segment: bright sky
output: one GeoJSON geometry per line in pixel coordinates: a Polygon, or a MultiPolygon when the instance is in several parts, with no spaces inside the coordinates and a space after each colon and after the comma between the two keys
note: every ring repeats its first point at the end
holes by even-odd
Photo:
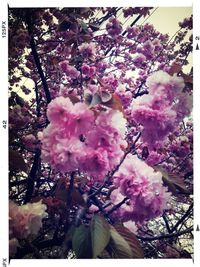
{"type": "Polygon", "coordinates": [[[155,26],[157,30],[164,33],[164,32],[169,33],[170,37],[171,36],[179,29],[178,22],[183,20],[184,18],[189,17],[192,13],[192,7],[159,7],[152,15],[147,21],[155,26]]]}
{"type": "MultiPolygon", "coordinates": [[[[178,22],[183,21],[184,18],[190,17],[193,12],[192,7],[159,7],[146,22],[153,24],[156,29],[160,32],[170,34],[168,35],[173,36],[180,27],[179,28],[178,22]]],[[[191,68],[193,59],[191,53],[188,57],[189,64],[182,69],[186,72],[189,72],[191,68]]],[[[187,37],[187,38],[190,37],[190,33],[187,37]]],[[[141,20],[142,24],[143,20],[141,20]]]]}

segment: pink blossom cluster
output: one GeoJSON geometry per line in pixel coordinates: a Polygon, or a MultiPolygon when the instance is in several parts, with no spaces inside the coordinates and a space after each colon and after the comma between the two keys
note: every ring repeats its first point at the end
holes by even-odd
{"type": "Polygon", "coordinates": [[[16,252],[17,246],[19,246],[19,244],[18,239],[22,239],[26,238],[31,235],[37,235],[38,232],[42,226],[42,219],[46,217],[47,217],[47,213],[45,212],[46,208],[46,205],[41,203],[41,201],[33,203],[29,203],[25,205],[20,206],[16,205],[13,201],[9,201],[9,235],[10,239],[9,244],[11,257],[12,255],[13,257],[16,252]]]}
{"type": "Polygon", "coordinates": [[[134,65],[139,68],[143,68],[141,67],[146,66],[144,65],[146,61],[146,56],[140,53],[139,53],[135,55],[133,61],[134,65]]]}
{"type": "Polygon", "coordinates": [[[35,147],[36,142],[37,142],[36,138],[33,134],[29,134],[24,136],[23,135],[22,140],[26,148],[30,148],[30,149],[35,147]]]}
{"type": "Polygon", "coordinates": [[[126,122],[121,112],[114,110],[108,108],[106,111],[96,112],[99,113],[95,116],[93,111],[84,103],[79,103],[73,104],[69,98],[65,98],[61,96],[56,98],[48,105],[47,114],[50,123],[46,129],[39,136],[42,142],[42,156],[43,160],[50,164],[53,169],[63,172],[73,171],[77,169],[87,173],[92,176],[101,179],[112,169],[119,163],[127,144],[125,140],[126,122]]]}
{"type": "Polygon", "coordinates": [[[27,31],[21,28],[20,28],[13,37],[13,42],[15,43],[15,47],[19,48],[20,49],[24,49],[26,45],[29,40],[29,35],[28,37],[27,31]]]}
{"type": "Polygon", "coordinates": [[[109,76],[104,76],[102,80],[105,87],[109,89],[108,90],[112,91],[114,92],[118,85],[118,79],[112,74],[107,75],[109,76]]]}
{"type": "Polygon", "coordinates": [[[127,30],[127,37],[131,39],[137,37],[139,35],[140,31],[138,27],[136,26],[132,26],[134,27],[128,27],[127,30]]]}
{"type": "Polygon", "coordinates": [[[109,35],[115,38],[116,37],[122,32],[122,27],[120,23],[115,17],[111,17],[109,20],[109,21],[106,25],[106,29],[109,35]]]}
{"type": "Polygon", "coordinates": [[[30,115],[29,111],[26,105],[25,104],[22,108],[20,105],[15,105],[11,110],[10,108],[9,115],[9,127],[12,128],[13,128],[14,125],[17,125],[18,128],[23,127],[28,124],[33,122],[33,120],[30,115]]]}
{"type": "Polygon", "coordinates": [[[79,47],[79,51],[84,58],[89,58],[95,55],[96,55],[96,47],[94,43],[82,43],[79,47]]]}
{"type": "Polygon", "coordinates": [[[132,102],[132,118],[139,124],[144,126],[142,134],[142,140],[148,144],[149,148],[156,147],[157,143],[162,143],[166,138],[169,133],[173,131],[178,124],[185,116],[190,114],[192,106],[191,103],[191,97],[188,93],[183,93],[183,89],[185,85],[182,77],[172,76],[165,72],[160,70],[160,71],[155,72],[150,76],[148,78],[146,83],[148,87],[149,94],[137,99],[132,102]],[[183,101],[185,104],[183,107],[183,101]]]}
{"type": "Polygon", "coordinates": [[[82,74],[86,76],[91,78],[92,77],[96,74],[96,67],[94,66],[90,66],[86,64],[84,64],[81,69],[82,69],[82,74]]]}
{"type": "Polygon", "coordinates": [[[77,77],[81,74],[80,73],[74,66],[69,65],[69,62],[66,60],[63,61],[59,63],[61,64],[59,64],[62,72],[64,73],[72,79],[74,79],[79,78],[77,77]]]}
{"type": "Polygon", "coordinates": [[[136,8],[130,7],[129,8],[123,9],[123,13],[125,18],[129,16],[131,16],[139,13],[141,9],[140,7],[134,7],[136,8]]]}
{"type": "Polygon", "coordinates": [[[42,226],[42,219],[46,217],[47,217],[47,213],[45,212],[46,208],[46,205],[41,203],[41,201],[33,203],[29,203],[25,205],[19,206],[14,203],[14,202],[10,201],[9,206],[9,219],[10,231],[10,235],[15,237],[19,239],[25,238],[30,235],[37,235],[38,232],[42,226]]]}
{"type": "Polygon", "coordinates": [[[192,144],[189,140],[187,136],[180,136],[180,137],[173,141],[172,142],[170,146],[170,152],[171,150],[173,154],[177,157],[183,158],[184,157],[191,152],[191,148],[192,144]]]}
{"type": "Polygon", "coordinates": [[[167,209],[167,204],[170,199],[171,193],[168,192],[166,187],[163,186],[162,178],[162,174],[159,172],[155,172],[152,167],[148,166],[145,162],[141,160],[135,155],[128,154],[119,169],[114,176],[113,184],[118,188],[111,192],[111,199],[115,205],[120,202],[126,197],[129,199],[121,206],[116,213],[122,217],[124,221],[132,220],[136,222],[142,223],[147,220],[149,220],[158,216],[161,215],[164,210],[167,209]]]}
{"type": "MultiPolygon", "coordinates": [[[[183,172],[188,173],[192,172],[193,168],[193,158],[192,154],[193,146],[193,137],[192,130],[186,128],[184,132],[184,135],[180,135],[180,133],[176,133],[177,136],[174,136],[173,140],[168,144],[167,149],[170,153],[170,157],[162,164],[163,168],[167,169],[169,171],[173,171],[175,166],[176,167],[178,166],[178,171],[185,171],[183,172]]],[[[177,167],[176,170],[177,172],[177,167]]]]}
{"type": "Polygon", "coordinates": [[[129,16],[132,16],[136,14],[141,14],[142,16],[142,13],[145,17],[148,14],[150,14],[150,9],[153,9],[150,7],[128,7],[130,8],[123,9],[123,13],[125,18],[129,16]]]}
{"type": "Polygon", "coordinates": [[[179,22],[179,26],[182,28],[187,28],[191,30],[193,27],[193,17],[192,14],[189,18],[185,18],[182,22],[179,22]]]}
{"type": "Polygon", "coordinates": [[[115,91],[115,93],[119,96],[121,101],[122,101],[123,107],[128,107],[130,104],[132,100],[133,96],[132,97],[132,92],[125,89],[127,88],[122,84],[119,84],[119,85],[115,91]]]}
{"type": "Polygon", "coordinates": [[[159,163],[164,160],[164,155],[159,153],[156,151],[152,150],[152,152],[151,150],[146,160],[146,163],[151,166],[153,166],[159,163]]]}

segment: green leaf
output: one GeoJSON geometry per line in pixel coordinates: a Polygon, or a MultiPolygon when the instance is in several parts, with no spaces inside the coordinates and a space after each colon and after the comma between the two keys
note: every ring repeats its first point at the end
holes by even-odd
{"type": "Polygon", "coordinates": [[[111,235],[110,241],[108,247],[107,246],[107,251],[108,251],[112,258],[123,259],[130,258],[134,258],[132,252],[131,248],[127,241],[116,231],[114,227],[111,227],[110,231],[111,235]]]}
{"type": "Polygon", "coordinates": [[[83,21],[80,21],[80,25],[82,29],[85,33],[88,33],[88,28],[87,24],[83,21]]]}
{"type": "Polygon", "coordinates": [[[72,248],[74,251],[78,259],[79,258],[92,258],[92,248],[91,239],[90,228],[85,225],[81,225],[74,231],[72,239],[72,248]]]}
{"type": "Polygon", "coordinates": [[[72,239],[77,228],[73,225],[71,226],[70,227],[67,232],[67,235],[66,239],[68,240],[72,240],[72,239]]]}
{"type": "Polygon", "coordinates": [[[17,170],[27,172],[27,166],[23,158],[17,151],[10,149],[9,150],[9,166],[10,170],[17,170]]]}
{"type": "Polygon", "coordinates": [[[97,258],[104,259],[111,259],[111,257],[108,251],[105,249],[105,250],[101,252],[97,258]]]}
{"type": "Polygon", "coordinates": [[[102,216],[98,215],[94,215],[94,217],[92,218],[90,226],[91,232],[92,247],[93,253],[93,258],[96,258],[105,248],[108,244],[110,239],[110,227],[108,223],[102,216]]]}
{"type": "Polygon", "coordinates": [[[118,224],[114,226],[117,231],[128,243],[130,247],[132,252],[133,258],[144,258],[144,255],[143,250],[138,240],[134,234],[128,229],[121,224],[118,224]]]}
{"type": "Polygon", "coordinates": [[[161,172],[164,185],[166,185],[171,192],[175,195],[177,194],[177,189],[182,192],[185,193],[189,192],[185,185],[184,181],[181,177],[174,173],[169,173],[164,169],[162,167],[154,166],[154,170],[157,171],[161,172]]]}

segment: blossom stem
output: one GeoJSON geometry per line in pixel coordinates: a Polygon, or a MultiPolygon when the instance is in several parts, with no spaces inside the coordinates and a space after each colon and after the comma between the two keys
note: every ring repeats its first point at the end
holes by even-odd
{"type": "Polygon", "coordinates": [[[125,203],[128,199],[126,196],[122,201],[115,205],[112,209],[107,212],[107,214],[110,214],[116,210],[125,203]]]}

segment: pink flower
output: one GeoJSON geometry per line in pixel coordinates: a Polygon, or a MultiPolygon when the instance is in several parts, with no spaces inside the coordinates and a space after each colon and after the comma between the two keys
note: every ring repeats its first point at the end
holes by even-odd
{"type": "Polygon", "coordinates": [[[166,91],[166,93],[170,93],[170,90],[173,95],[174,95],[178,92],[182,92],[181,91],[184,87],[185,86],[184,81],[182,77],[172,76],[171,76],[167,73],[161,70],[158,71],[153,73],[147,78],[147,79],[146,83],[149,88],[150,95],[156,93],[157,90],[162,92],[166,91]]]}
{"type": "Polygon", "coordinates": [[[191,97],[187,94],[183,93],[182,91],[185,85],[182,77],[171,76],[167,73],[163,71],[157,71],[149,76],[146,83],[149,91],[149,95],[136,99],[132,104],[132,117],[135,122],[144,126],[144,129],[142,133],[142,140],[147,143],[150,149],[161,143],[165,141],[169,133],[173,131],[184,117],[189,115],[191,111],[191,97]]]}
{"type": "Polygon", "coordinates": [[[169,108],[166,108],[162,110],[152,109],[151,107],[140,105],[142,106],[137,107],[137,105],[132,111],[132,116],[136,122],[141,124],[145,127],[144,128],[142,132],[142,140],[147,143],[150,148],[154,147],[156,145],[156,141],[164,141],[168,134],[174,130],[176,118],[176,112],[169,108]]]}
{"type": "Polygon", "coordinates": [[[160,215],[167,207],[167,203],[170,199],[171,193],[167,192],[167,188],[163,186],[162,178],[162,174],[160,172],[156,172],[149,166],[144,162],[139,159],[135,156],[130,154],[126,156],[124,161],[117,172],[114,176],[114,180],[113,182],[116,187],[118,187],[118,191],[112,192],[111,196],[111,200],[113,200],[116,205],[116,200],[122,199],[122,197],[128,197],[130,201],[124,204],[120,207],[119,212],[123,216],[124,220],[130,219],[141,223],[147,220],[151,219],[160,215]],[[117,192],[120,193],[119,196],[120,197],[116,196],[117,192]],[[130,208],[127,207],[128,203],[132,207],[130,208]]]}
{"type": "Polygon", "coordinates": [[[87,65],[88,64],[84,64],[82,67],[82,73],[88,77],[93,77],[95,75],[96,71],[96,67],[87,65]]]}
{"type": "Polygon", "coordinates": [[[173,107],[177,114],[177,122],[178,122],[182,121],[185,117],[190,115],[193,106],[193,102],[192,95],[186,92],[181,92],[179,95],[179,99],[173,107]]]}
{"type": "Polygon", "coordinates": [[[44,131],[38,135],[38,136],[42,143],[42,159],[46,162],[50,164],[52,168],[63,173],[79,169],[91,176],[99,179],[103,179],[107,173],[115,167],[120,161],[124,154],[124,150],[127,146],[127,142],[125,141],[126,127],[126,121],[121,112],[114,110],[108,108],[106,111],[102,111],[95,117],[93,111],[84,103],[80,103],[72,104],[68,98],[58,97],[48,105],[47,113],[50,123],[44,131]]]}
{"type": "Polygon", "coordinates": [[[110,17],[108,24],[107,22],[106,27],[108,34],[115,38],[116,37],[122,32],[122,27],[120,22],[114,17],[112,17],[111,19],[110,17]]]}
{"type": "Polygon", "coordinates": [[[97,177],[102,180],[109,170],[110,170],[108,158],[107,151],[103,149],[100,148],[96,150],[88,150],[86,156],[83,158],[82,159],[81,166],[82,170],[83,170],[92,176],[97,177]]]}
{"type": "Polygon", "coordinates": [[[143,44],[143,48],[146,50],[150,51],[154,51],[154,46],[150,40],[148,40],[143,44]]]}
{"type": "Polygon", "coordinates": [[[130,27],[127,29],[128,35],[127,33],[127,37],[131,39],[137,37],[138,34],[139,36],[140,30],[137,26],[132,26],[134,27],[130,27]]]}
{"type": "Polygon", "coordinates": [[[34,144],[36,141],[36,137],[32,134],[28,134],[30,135],[27,135],[22,138],[24,145],[28,148],[34,148],[34,144]]]}
{"type": "Polygon", "coordinates": [[[107,149],[111,147],[115,142],[114,136],[112,132],[108,131],[105,129],[101,127],[95,127],[94,129],[89,132],[88,133],[86,141],[86,144],[91,147],[95,149],[99,148],[100,147],[104,147],[102,148],[107,149]]]}
{"type": "Polygon", "coordinates": [[[46,208],[46,205],[42,204],[41,201],[34,203],[29,203],[25,205],[19,206],[17,206],[14,202],[10,201],[9,206],[9,217],[10,235],[11,237],[15,237],[20,239],[28,237],[30,235],[37,235],[38,232],[42,226],[42,219],[46,217],[47,217],[47,213],[45,212],[46,208]]]}
{"type": "Polygon", "coordinates": [[[78,139],[74,137],[73,137],[69,139],[60,139],[57,144],[53,148],[51,152],[50,150],[51,160],[51,165],[56,169],[62,172],[73,171],[79,168],[80,160],[80,158],[84,156],[85,150],[85,145],[78,139]]]}
{"type": "Polygon", "coordinates": [[[108,90],[112,92],[112,90],[115,90],[117,88],[118,84],[118,80],[113,74],[109,74],[109,75],[105,77],[104,76],[102,80],[104,85],[108,88],[108,90]]]}
{"type": "Polygon", "coordinates": [[[86,64],[85,64],[80,68],[82,69],[82,73],[87,76],[89,77],[90,75],[90,66],[86,64]]]}
{"type": "Polygon", "coordinates": [[[74,79],[79,78],[77,77],[81,74],[80,73],[74,66],[69,65],[69,62],[67,60],[60,62],[60,64],[59,65],[63,73],[64,73],[72,79],[74,79]]]}
{"type": "Polygon", "coordinates": [[[88,107],[85,103],[76,103],[74,106],[73,111],[74,117],[73,115],[73,120],[72,124],[73,124],[72,128],[74,128],[74,133],[78,135],[83,134],[83,135],[85,134],[94,127],[95,117],[94,119],[94,114],[88,107]]]}
{"type": "Polygon", "coordinates": [[[66,59],[65,61],[60,62],[60,64],[59,64],[62,71],[65,72],[67,71],[67,68],[69,63],[66,59]]]}
{"type": "Polygon", "coordinates": [[[110,109],[104,112],[101,112],[99,116],[97,117],[96,124],[103,128],[110,129],[112,126],[113,131],[114,131],[124,137],[126,132],[126,124],[127,122],[123,115],[120,111],[110,109]]]}
{"type": "Polygon", "coordinates": [[[139,53],[136,55],[135,56],[133,60],[134,65],[137,67],[142,67],[144,64],[146,60],[146,59],[145,55],[144,55],[140,53],[139,53]]]}
{"type": "Polygon", "coordinates": [[[73,105],[69,98],[65,98],[61,96],[52,100],[48,106],[47,113],[48,120],[56,124],[67,123],[72,113],[73,105]]]}
{"type": "Polygon", "coordinates": [[[159,163],[159,162],[163,160],[164,156],[164,155],[157,153],[159,152],[154,151],[150,151],[150,152],[146,160],[146,163],[151,166],[155,166],[154,165],[159,163]]]}
{"type": "Polygon", "coordinates": [[[96,48],[94,43],[83,43],[79,46],[79,50],[83,57],[90,57],[96,54],[96,48]]]}

